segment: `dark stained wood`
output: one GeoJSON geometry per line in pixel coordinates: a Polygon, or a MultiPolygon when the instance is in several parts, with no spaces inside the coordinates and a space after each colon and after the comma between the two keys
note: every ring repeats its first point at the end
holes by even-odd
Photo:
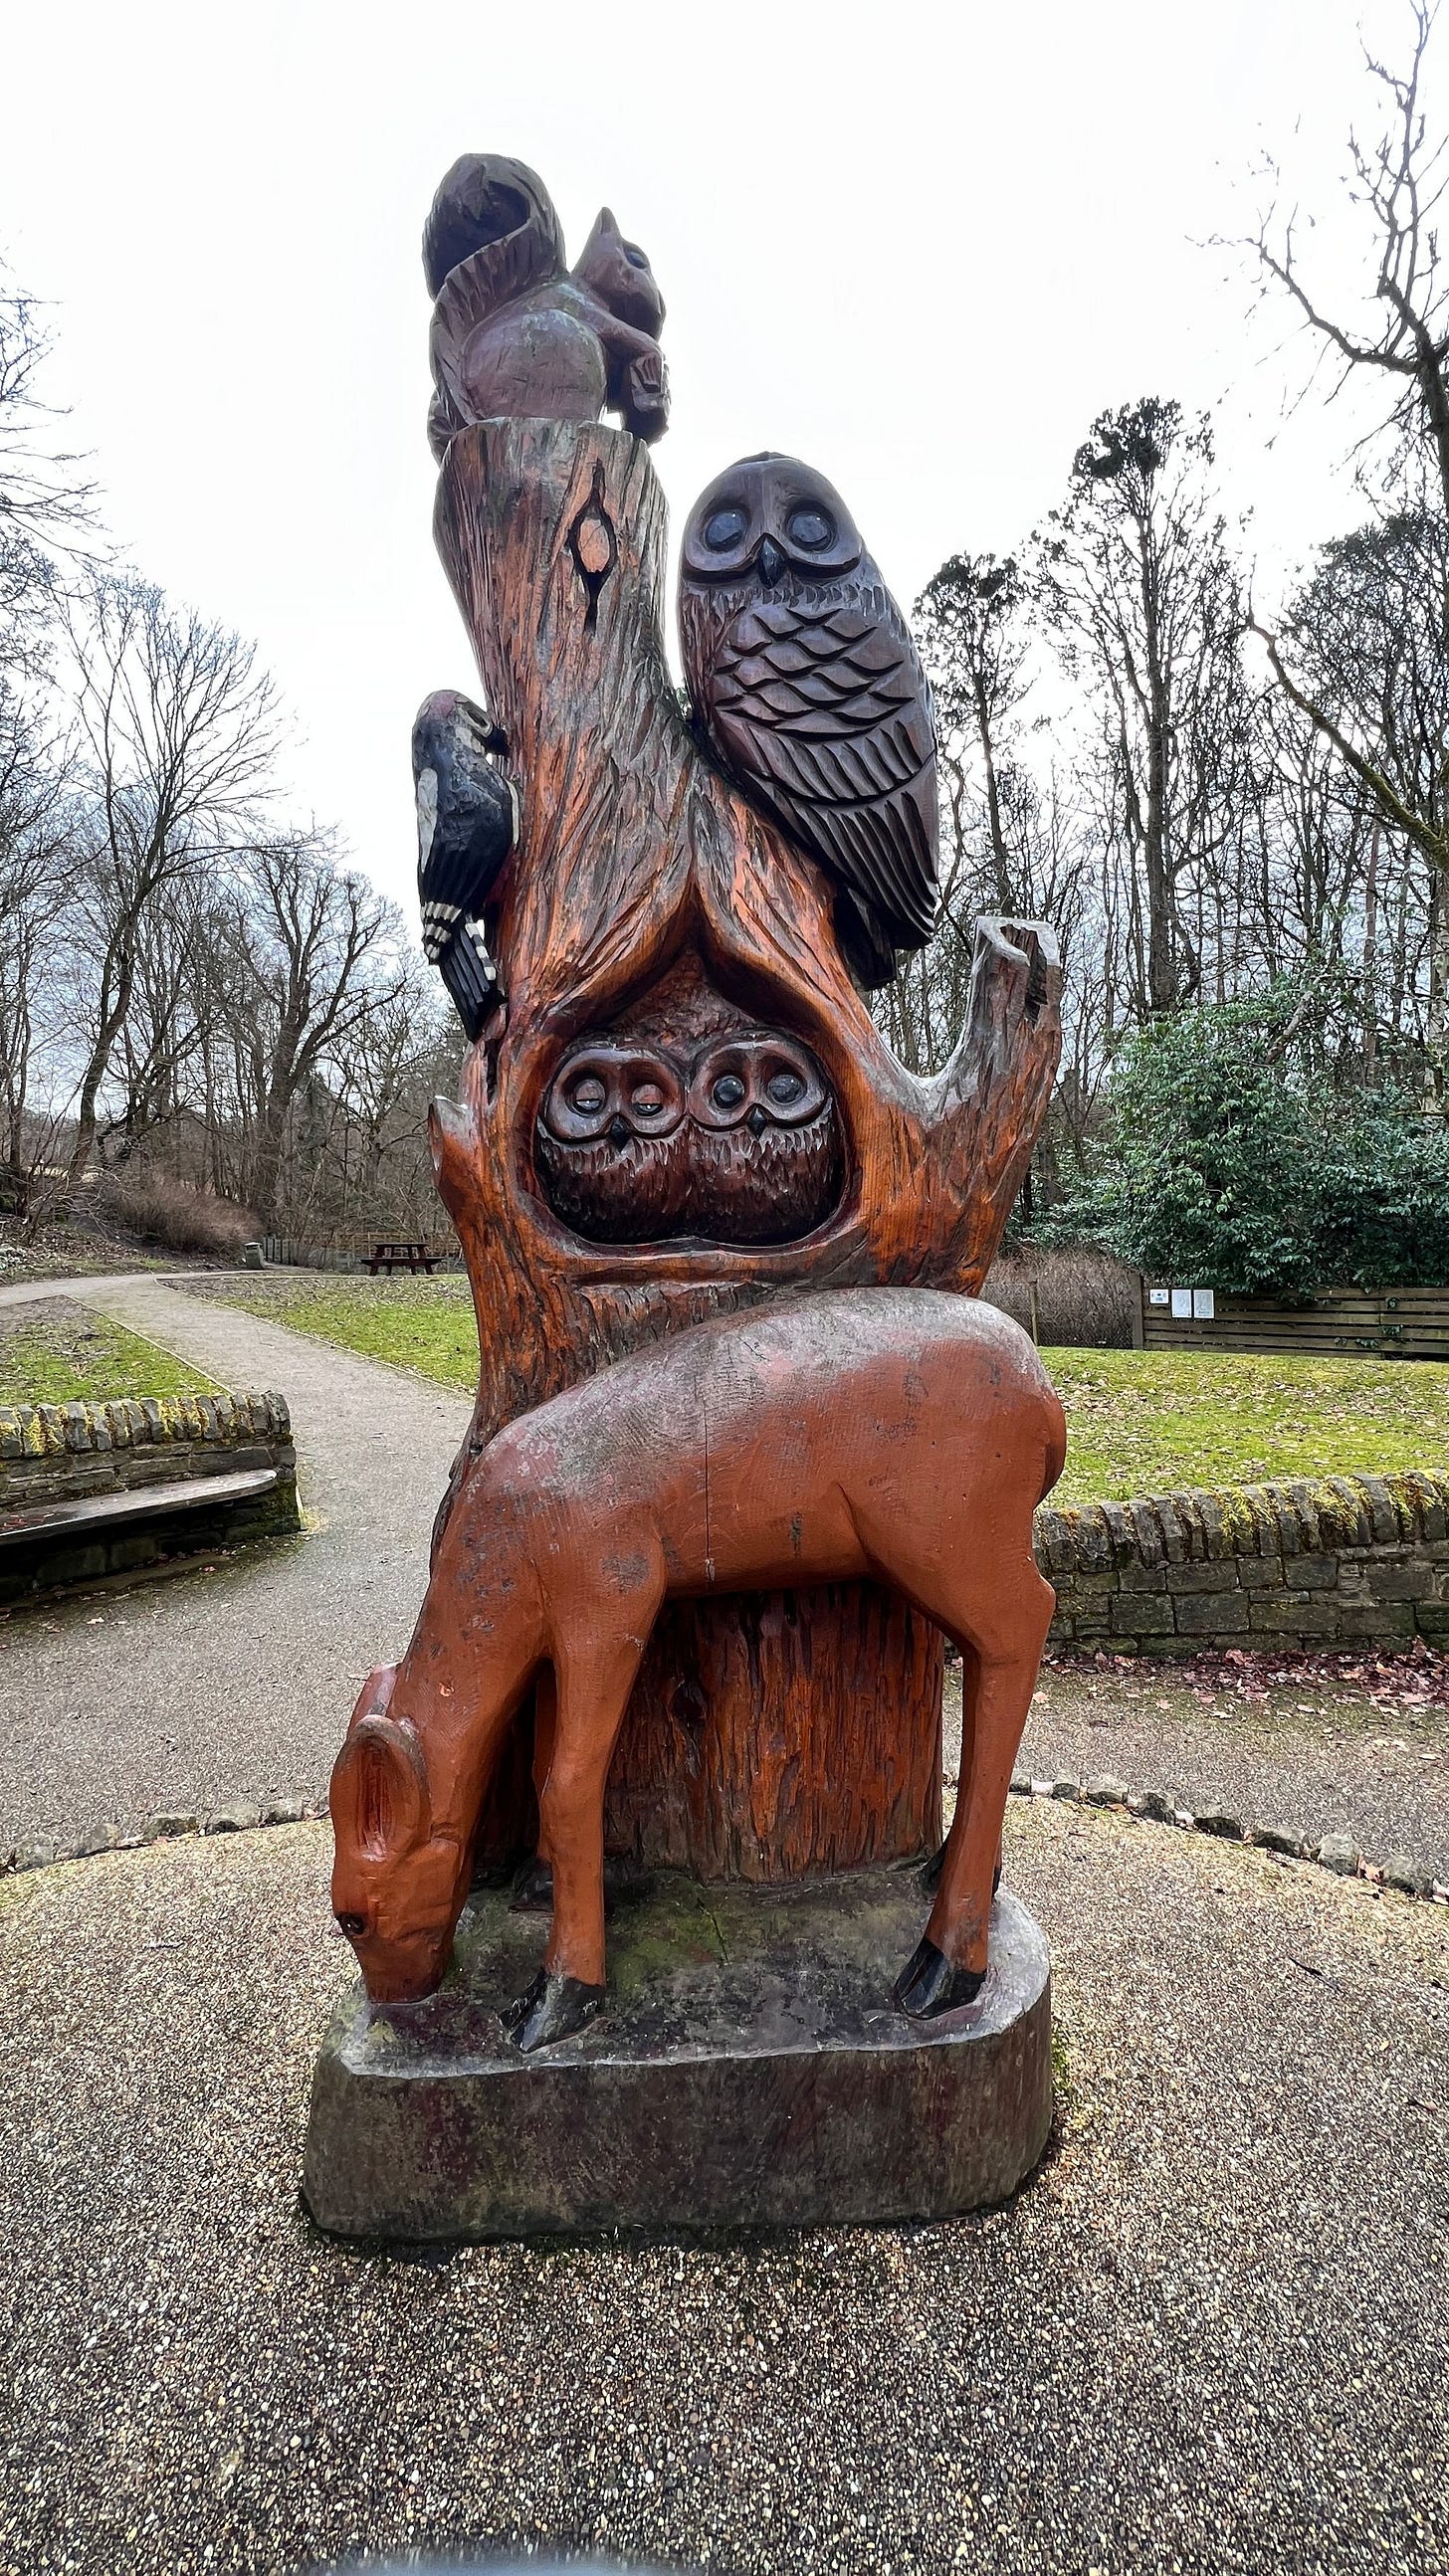
{"type": "MultiPolygon", "coordinates": [[[[834,880],[748,803],[693,740],[670,682],[660,632],[665,530],[662,496],[642,444],[604,428],[508,419],[453,436],[440,478],[436,535],[480,662],[484,698],[523,791],[519,846],[499,881],[490,929],[508,1000],[466,1062],[462,1102],[435,1105],[433,1139],[439,1188],[457,1227],[472,1282],[482,1352],[478,1401],[453,1493],[499,1428],[613,1359],[714,1315],[804,1289],[917,1283],[975,1294],[994,1255],[1048,1099],[1060,1042],[1058,965],[1050,933],[1037,924],[981,923],[968,1017],[956,1055],[939,1078],[917,1082],[891,1056],[847,971],[833,925],[834,880]],[[551,1208],[535,1145],[546,1101],[569,1049],[610,1037],[699,1039],[717,1029],[781,1032],[818,1064],[841,1129],[842,1187],[822,1222],[790,1243],[590,1241],[551,1208]]],[[[860,1653],[875,1612],[852,1598],[800,1610],[754,1595],[682,1606],[635,1685],[607,1815],[610,1847],[687,1860],[703,1873],[749,1864],[760,1877],[921,1850],[939,1819],[940,1642],[917,1611],[893,1604],[878,1655],[860,1653]],[[754,1747],[774,1735],[783,1750],[762,1763],[754,1747]]],[[[487,1828],[495,1849],[510,1820],[493,1812],[487,1828]]]]}
{"type": "Polygon", "coordinates": [[[931,695],[912,637],[840,496],[822,475],[791,458],[771,454],[744,459],[710,484],[686,522],[681,559],[679,622],[685,676],[699,723],[721,765],[836,881],[836,925],[853,970],[868,989],[890,983],[898,950],[922,947],[934,928],[938,897],[938,797],[935,726],[931,695]]]}
{"type": "MultiPolygon", "coordinates": [[[[557,1685],[541,1799],[540,1857],[552,1867],[553,1921],[542,1978],[524,2002],[517,2035],[524,2048],[563,2036],[596,2009],[605,1989],[604,1792],[645,1648],[664,1603],[884,1582],[957,1642],[966,1671],[961,1791],[925,1936],[897,1991],[905,2009],[926,2016],[969,1999],[983,1983],[1004,1805],[1056,1597],[1033,1563],[1033,1510],[1059,1477],[1066,1450],[1063,1410],[1026,1335],[996,1309],[930,1291],[871,1289],[780,1301],[752,1316],[727,1315],[612,1364],[518,1419],[479,1459],[449,1517],[419,1625],[401,1664],[370,1679],[333,1776],[334,1906],[377,2002],[415,2001],[440,1983],[468,1887],[483,1797],[524,1696],[545,1664],[557,1685]]],[[[752,1834],[737,1814],[713,1819],[731,1839],[715,1856],[731,1875],[770,1876],[783,1819],[799,1787],[795,1734],[765,1666],[747,1674],[741,1747],[757,1792],[752,1834]]],[[[910,1794],[909,1762],[855,1740],[847,1723],[827,1750],[842,1768],[836,1823],[854,1861],[862,1831],[881,1833],[883,1804],[910,1794]]],[[[871,1612],[857,1591],[848,1607],[859,1650],[871,1645],[871,1612]]],[[[840,1865],[829,1845],[815,1852],[816,1867],[840,1865]]]]}
{"type": "Polygon", "coordinates": [[[548,1205],[577,1233],[599,1241],[658,1241],[682,1236],[723,1243],[791,1241],[811,1232],[838,1204],[843,1178],[840,1128],[828,1087],[812,1054],[795,1039],[753,1027],[741,1017],[738,1027],[693,1046],[683,1036],[651,1043],[615,1031],[570,1048],[547,1092],[535,1137],[535,1166],[548,1205]]]}
{"type": "Polygon", "coordinates": [[[661,436],[669,418],[667,376],[658,342],[666,308],[643,251],[623,237],[610,210],[602,209],[573,272],[566,271],[562,230],[545,185],[526,165],[495,155],[465,155],[441,183],[425,229],[423,261],[435,305],[430,346],[435,392],[429,420],[430,441],[440,460],[457,430],[479,420],[507,416],[593,422],[605,407],[619,411],[630,431],[647,440],[661,436]]]}

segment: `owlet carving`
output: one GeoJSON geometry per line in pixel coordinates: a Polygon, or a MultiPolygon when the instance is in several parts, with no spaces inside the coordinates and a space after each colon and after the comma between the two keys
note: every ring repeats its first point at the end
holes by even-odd
{"type": "Polygon", "coordinates": [[[934,929],[938,895],[938,829],[935,726],[929,687],[907,627],[838,494],[824,477],[794,460],[770,453],[741,461],[713,482],[691,512],[683,540],[679,611],[684,671],[700,727],[723,769],[831,874],[837,887],[836,921],[843,949],[860,983],[872,989],[892,980],[896,950],[920,948],[934,929]]]}
{"type": "Polygon", "coordinates": [[[689,1042],[585,1040],[565,1057],[546,1096],[535,1139],[536,1169],[549,1205],[571,1229],[595,1241],[629,1242],[680,1239],[738,1243],[788,1242],[807,1234],[830,1212],[839,1197],[842,1163],[839,1123],[821,1068],[806,1047],[779,1033],[743,1030],[690,1047],[689,1042]]]}
{"type": "Polygon", "coordinates": [[[648,1241],[682,1232],[690,1180],[684,1078],[665,1051],[598,1042],[581,1045],[569,1056],[551,1086],[536,1136],[536,1159],[554,1209],[575,1230],[599,1240],[648,1241]]]}

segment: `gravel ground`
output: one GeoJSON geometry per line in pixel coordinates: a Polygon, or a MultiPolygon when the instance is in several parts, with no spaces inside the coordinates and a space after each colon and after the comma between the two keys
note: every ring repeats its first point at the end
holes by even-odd
{"type": "Polygon", "coordinates": [[[232,1385],[280,1388],[291,1406],[308,1536],[220,1561],[213,1570],[98,1594],[0,1621],[0,1729],[7,1751],[0,1787],[0,1848],[64,1842],[107,1822],[134,1831],[156,1809],[205,1813],[235,1801],[324,1794],[331,1764],[365,1673],[407,1642],[426,1583],[430,1524],[471,1413],[467,1401],[408,1375],[149,1280],[68,1285],[86,1303],[232,1385]]]}
{"type": "Polygon", "coordinates": [[[1225,1811],[1250,1824],[1287,1826],[1309,1841],[1346,1830],[1375,1863],[1404,1852],[1432,1876],[1449,1883],[1449,1713],[1441,1708],[1377,1705],[1351,1692],[1315,1694],[1311,1713],[1298,1714],[1298,1693],[1276,1692],[1261,1711],[1227,1703],[1203,1707],[1164,1670],[1142,1680],[1048,1668],[1033,1705],[1019,1760],[1036,1776],[1115,1774],[1135,1788],[1158,1788],[1194,1812],[1225,1811]]]}
{"type": "Polygon", "coordinates": [[[1013,2207],[944,2226],[747,2240],[370,2256],[313,2235],[295,2202],[310,2056],[347,1962],[325,1919],[326,1831],[306,1826],[75,1863],[0,1886],[0,2150],[9,2185],[0,2270],[0,2568],[4,2574],[296,2570],[363,2548],[401,2552],[519,2541],[747,2570],[1195,2570],[1449,2568],[1449,1912],[1106,1813],[1012,1804],[1008,1873],[1052,1933],[1068,2083],[1062,2139],[1013,2207]]]}

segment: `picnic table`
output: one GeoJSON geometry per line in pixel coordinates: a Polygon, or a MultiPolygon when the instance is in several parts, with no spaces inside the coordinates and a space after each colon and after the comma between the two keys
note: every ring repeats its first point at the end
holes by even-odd
{"type": "Polygon", "coordinates": [[[431,1276],[437,1263],[422,1241],[377,1242],[367,1263],[368,1272],[374,1276],[383,1270],[390,1276],[396,1269],[405,1269],[414,1274],[421,1271],[431,1276]]]}

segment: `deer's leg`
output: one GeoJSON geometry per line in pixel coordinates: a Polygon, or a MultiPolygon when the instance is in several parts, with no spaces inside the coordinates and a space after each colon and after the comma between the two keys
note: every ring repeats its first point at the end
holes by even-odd
{"type": "Polygon", "coordinates": [[[552,1867],[547,1843],[543,1798],[552,1761],[557,1719],[557,1684],[551,1662],[540,1666],[534,1683],[534,1737],[532,1777],[539,1813],[539,1833],[535,1857],[521,1866],[515,1880],[511,1902],[514,1911],[546,1910],[552,1903],[552,1867]]]}
{"type": "Polygon", "coordinates": [[[541,1796],[541,1852],[546,1849],[553,1872],[553,1919],[542,1971],[507,2017],[519,2048],[529,2051],[581,2028],[597,2013],[605,1994],[605,1919],[603,1873],[603,1811],[609,1768],[657,1601],[630,1622],[630,1634],[590,1638],[578,1651],[560,1647],[555,1658],[558,1699],[552,1758],[541,1796]]]}
{"type": "Polygon", "coordinates": [[[926,1934],[896,1986],[896,2001],[913,2017],[928,2018],[974,2000],[986,1978],[991,1902],[999,1870],[1006,1799],[1054,1606],[1054,1595],[1027,1557],[1021,1580],[999,1590],[984,1614],[941,1604],[936,1612],[963,1649],[963,1745],[957,1807],[941,1858],[940,1872],[926,1934]]]}

